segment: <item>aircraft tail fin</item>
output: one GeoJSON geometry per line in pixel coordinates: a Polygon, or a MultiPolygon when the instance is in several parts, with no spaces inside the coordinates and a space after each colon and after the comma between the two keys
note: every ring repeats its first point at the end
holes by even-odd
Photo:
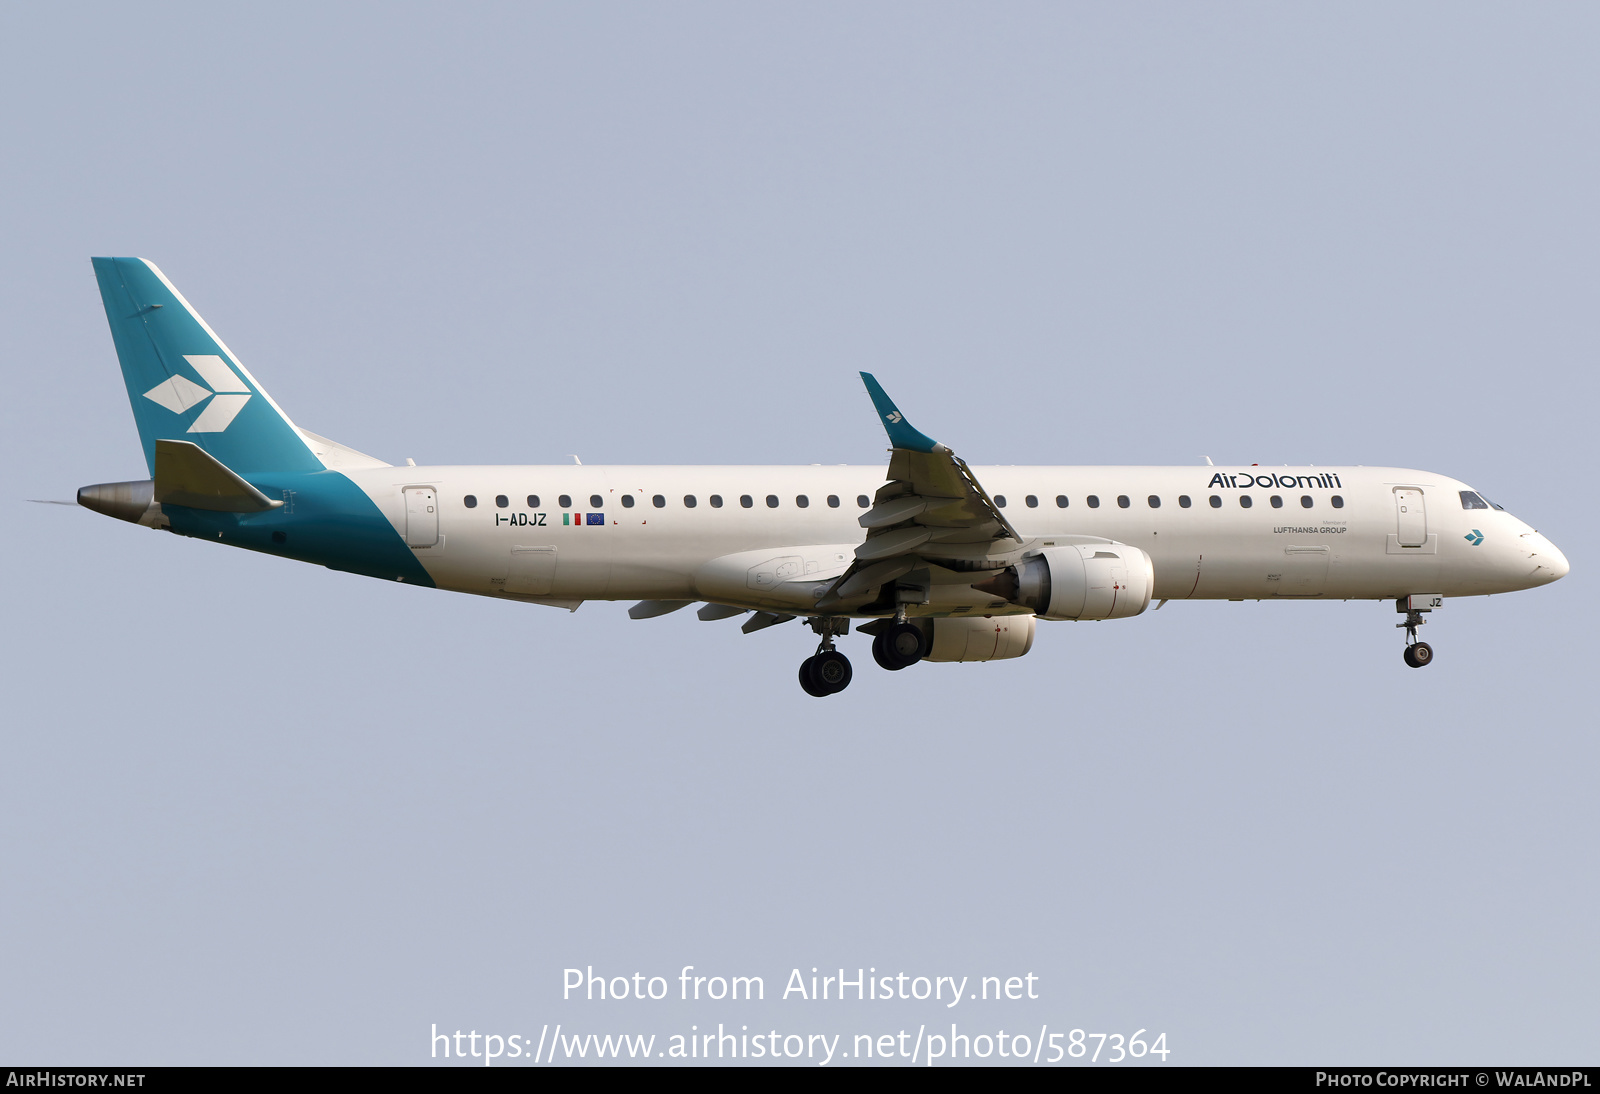
{"type": "Polygon", "coordinates": [[[322,470],[325,464],[312,450],[304,436],[157,267],[143,258],[96,258],[92,260],[149,470],[155,474],[157,440],[173,440],[191,443],[233,472],[322,470]]]}

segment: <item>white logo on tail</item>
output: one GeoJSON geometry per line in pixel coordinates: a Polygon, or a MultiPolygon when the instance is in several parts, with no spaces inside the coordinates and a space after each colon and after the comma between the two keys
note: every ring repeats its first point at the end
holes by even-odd
{"type": "Polygon", "coordinates": [[[183,355],[185,359],[209,386],[210,390],[182,376],[172,376],[143,395],[176,414],[181,414],[207,400],[211,401],[186,431],[192,433],[224,432],[251,397],[250,390],[219,355],[183,355]]]}
{"type": "Polygon", "coordinates": [[[886,416],[886,420],[892,424],[899,424],[903,419],[903,417],[898,410],[895,410],[886,416]]]}

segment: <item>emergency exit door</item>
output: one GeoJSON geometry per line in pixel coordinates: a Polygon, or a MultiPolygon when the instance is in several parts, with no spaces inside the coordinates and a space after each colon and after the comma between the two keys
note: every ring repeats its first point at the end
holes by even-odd
{"type": "Polygon", "coordinates": [[[438,509],[436,491],[430,487],[407,487],[404,491],[406,506],[406,543],[412,547],[431,547],[437,544],[439,536],[438,509]]]}
{"type": "Polygon", "coordinates": [[[1397,541],[1400,547],[1423,547],[1427,542],[1427,524],[1423,494],[1421,489],[1398,487],[1393,490],[1396,508],[1397,528],[1397,541]]]}

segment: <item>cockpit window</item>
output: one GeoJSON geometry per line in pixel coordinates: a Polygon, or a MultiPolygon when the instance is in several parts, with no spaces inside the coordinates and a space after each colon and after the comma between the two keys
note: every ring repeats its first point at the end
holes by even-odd
{"type": "Polygon", "coordinates": [[[1473,491],[1465,490],[1459,492],[1463,509],[1469,510],[1482,509],[1488,509],[1489,505],[1480,495],[1473,491]]]}

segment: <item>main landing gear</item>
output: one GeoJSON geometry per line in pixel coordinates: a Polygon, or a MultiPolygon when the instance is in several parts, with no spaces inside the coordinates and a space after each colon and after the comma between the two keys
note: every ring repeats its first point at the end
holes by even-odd
{"type": "MultiPolygon", "coordinates": [[[[800,665],[798,676],[801,687],[811,696],[822,697],[842,691],[850,684],[853,674],[850,661],[834,647],[834,637],[849,631],[849,620],[824,617],[806,620],[821,639],[817,651],[800,665]]],[[[875,631],[872,646],[873,657],[881,667],[893,671],[906,668],[925,658],[930,651],[929,638],[923,628],[907,621],[903,613],[897,619],[876,621],[868,626],[875,631]]]]}
{"type": "Polygon", "coordinates": [[[1405,630],[1407,643],[1403,651],[1403,661],[1412,668],[1421,668],[1431,664],[1434,654],[1430,644],[1418,640],[1417,628],[1427,623],[1422,614],[1442,605],[1442,597],[1411,596],[1399,598],[1396,603],[1397,611],[1404,613],[1406,617],[1405,623],[1396,624],[1397,628],[1405,630]]]}
{"type": "Polygon", "coordinates": [[[799,682],[804,691],[815,697],[822,697],[842,691],[849,685],[853,676],[851,662],[834,647],[834,637],[848,630],[848,621],[823,617],[807,621],[819,635],[821,639],[816,653],[801,663],[799,670],[799,682]]]}
{"type": "Polygon", "coordinates": [[[884,669],[896,671],[909,667],[924,658],[928,652],[928,639],[921,628],[906,621],[902,618],[873,637],[872,652],[875,660],[884,669]]]}

